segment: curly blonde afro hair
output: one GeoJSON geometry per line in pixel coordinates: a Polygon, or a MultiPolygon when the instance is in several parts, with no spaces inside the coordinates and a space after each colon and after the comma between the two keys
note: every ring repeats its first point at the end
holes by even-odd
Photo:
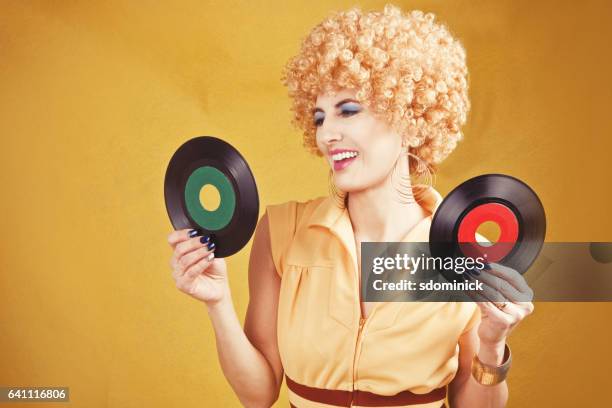
{"type": "MultiPolygon", "coordinates": [[[[434,22],[434,14],[415,11],[404,13],[398,7],[386,5],[383,12],[363,13],[357,8],[335,13],[314,28],[303,41],[300,52],[287,63],[282,78],[292,100],[293,123],[304,131],[304,146],[317,155],[321,155],[316,144],[316,128],[312,117],[317,95],[325,93],[333,94],[341,89],[354,89],[358,100],[376,114],[382,115],[404,139],[411,151],[433,169],[453,151],[462,136],[460,129],[465,122],[469,108],[466,58],[464,49],[458,40],[454,39],[444,25],[434,22]]],[[[419,172],[419,167],[411,160],[411,172],[419,172]]]]}

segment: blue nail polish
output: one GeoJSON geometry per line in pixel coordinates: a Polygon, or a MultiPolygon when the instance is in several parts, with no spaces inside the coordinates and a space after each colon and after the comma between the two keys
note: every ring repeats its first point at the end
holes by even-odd
{"type": "Polygon", "coordinates": [[[191,239],[192,238],[198,235],[200,233],[195,229],[193,229],[189,231],[188,235],[191,239]]]}
{"type": "Polygon", "coordinates": [[[211,243],[207,243],[209,244],[207,245],[209,250],[213,250],[215,248],[215,244],[213,242],[209,242],[211,243]]]}
{"type": "Polygon", "coordinates": [[[464,274],[465,279],[473,280],[474,279],[472,275],[471,276],[470,271],[465,271],[464,274]]]}
{"type": "Polygon", "coordinates": [[[491,266],[490,268],[489,264],[484,264],[483,268],[481,269],[487,270],[491,270],[491,266]]]}
{"type": "Polygon", "coordinates": [[[200,238],[200,242],[203,244],[207,244],[210,240],[210,237],[208,236],[204,236],[200,238]]]}
{"type": "Polygon", "coordinates": [[[476,276],[479,276],[481,273],[478,269],[474,268],[469,271],[470,273],[476,276]]]}

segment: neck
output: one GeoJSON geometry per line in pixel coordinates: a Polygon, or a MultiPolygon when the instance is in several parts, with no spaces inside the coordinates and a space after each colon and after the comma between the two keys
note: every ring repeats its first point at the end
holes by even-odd
{"type": "Polygon", "coordinates": [[[355,236],[359,241],[384,242],[399,242],[424,218],[430,215],[413,197],[411,187],[405,192],[411,195],[400,197],[399,193],[388,179],[379,185],[361,191],[348,193],[348,210],[355,236]]]}

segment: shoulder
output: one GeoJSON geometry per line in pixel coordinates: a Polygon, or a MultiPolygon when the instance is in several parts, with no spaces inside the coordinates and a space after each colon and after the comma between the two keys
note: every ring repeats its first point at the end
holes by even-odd
{"type": "Polygon", "coordinates": [[[294,211],[298,210],[314,209],[320,205],[330,197],[321,196],[323,197],[319,197],[304,201],[299,201],[293,200],[281,203],[274,204],[270,204],[266,206],[266,213],[278,213],[294,211]]]}
{"type": "Polygon", "coordinates": [[[325,203],[328,197],[320,197],[306,201],[290,201],[278,204],[274,204],[266,206],[266,211],[263,218],[267,221],[269,233],[269,241],[273,260],[278,273],[282,276],[284,254],[291,245],[298,229],[309,222],[313,213],[325,203]]]}
{"type": "Polygon", "coordinates": [[[283,229],[292,229],[294,232],[301,220],[309,218],[311,214],[329,198],[327,197],[320,197],[305,201],[297,201],[293,200],[277,204],[271,204],[266,207],[266,213],[270,230],[283,229]]]}

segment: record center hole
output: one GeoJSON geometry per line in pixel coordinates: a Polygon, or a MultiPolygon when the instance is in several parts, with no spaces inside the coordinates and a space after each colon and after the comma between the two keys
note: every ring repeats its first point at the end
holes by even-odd
{"type": "Polygon", "coordinates": [[[206,184],[201,188],[199,196],[200,203],[205,210],[209,211],[213,211],[217,210],[220,204],[221,199],[219,191],[216,187],[211,184],[206,184]]]}
{"type": "MultiPolygon", "coordinates": [[[[493,244],[499,240],[501,233],[501,228],[496,222],[492,221],[485,221],[478,226],[476,233],[484,237],[493,244]]],[[[475,235],[476,242],[478,242],[475,235]]],[[[482,246],[489,246],[487,245],[481,245],[482,246]]]]}

